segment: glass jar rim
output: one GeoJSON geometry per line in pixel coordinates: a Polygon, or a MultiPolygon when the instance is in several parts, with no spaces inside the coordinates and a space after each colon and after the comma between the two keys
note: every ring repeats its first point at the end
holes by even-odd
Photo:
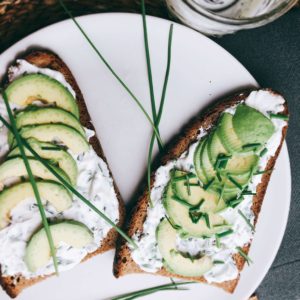
{"type": "Polygon", "coordinates": [[[259,23],[272,18],[276,18],[278,15],[282,15],[286,12],[298,2],[298,0],[285,0],[287,1],[281,3],[276,7],[269,12],[254,17],[248,18],[237,19],[226,17],[205,9],[198,4],[193,0],[183,0],[185,3],[193,9],[197,11],[197,13],[201,14],[206,17],[211,19],[225,24],[236,25],[250,25],[255,23],[259,23]]]}

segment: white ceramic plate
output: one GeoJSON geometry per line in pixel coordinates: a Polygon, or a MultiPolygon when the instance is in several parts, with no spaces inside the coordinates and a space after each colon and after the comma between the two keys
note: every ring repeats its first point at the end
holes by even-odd
{"type": "MultiPolygon", "coordinates": [[[[41,30],[20,41],[1,55],[0,74],[4,74],[7,66],[16,56],[30,47],[38,47],[47,48],[57,53],[70,67],[83,93],[92,118],[117,184],[125,201],[129,201],[138,185],[146,169],[146,160],[151,128],[135,104],[100,61],[71,21],[64,21],[41,30]]],[[[192,117],[207,105],[219,97],[247,86],[257,86],[256,81],[242,65],[223,49],[204,36],[180,25],[175,25],[174,32],[172,66],[163,118],[160,126],[163,139],[167,141],[192,117]]],[[[290,167],[287,149],[284,145],[266,195],[250,254],[254,262],[250,267],[245,267],[235,293],[230,295],[217,288],[200,284],[192,285],[189,292],[163,292],[148,297],[147,299],[181,299],[240,300],[247,299],[260,283],[270,266],[276,254],[283,236],[288,216],[290,197],[290,167]]],[[[141,16],[132,14],[98,14],[78,18],[80,22],[91,38],[117,72],[126,82],[150,113],[150,104],[143,41],[141,16]]],[[[88,300],[105,299],[118,294],[168,282],[168,279],[150,275],[130,275],[116,280],[112,274],[112,264],[114,252],[110,251],[78,266],[72,270],[47,280],[24,291],[18,299],[23,300],[41,299],[46,300],[88,300]]],[[[149,16],[148,23],[155,91],[158,106],[166,66],[168,29],[171,22],[149,16]]],[[[0,299],[10,299],[0,290],[0,299]]]]}

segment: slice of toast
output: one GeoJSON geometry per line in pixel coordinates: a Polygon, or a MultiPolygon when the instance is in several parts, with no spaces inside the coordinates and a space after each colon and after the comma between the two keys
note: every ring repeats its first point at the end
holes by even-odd
{"type": "MultiPolygon", "coordinates": [[[[216,123],[222,112],[228,108],[240,103],[247,98],[251,91],[246,91],[221,101],[201,115],[192,120],[170,144],[165,154],[160,160],[159,166],[164,165],[170,161],[178,158],[188,149],[190,145],[196,141],[201,128],[209,132],[212,125],[216,123]]],[[[120,239],[118,243],[114,264],[114,275],[117,277],[132,273],[146,273],[134,261],[131,256],[131,251],[124,239],[120,239]]],[[[145,187],[132,213],[127,225],[127,231],[129,236],[133,236],[136,232],[143,233],[143,224],[147,216],[148,202],[148,187],[145,187]]],[[[261,182],[257,187],[256,194],[253,198],[253,203],[252,207],[255,217],[255,225],[256,223],[271,174],[268,172],[263,174],[261,182]]],[[[170,273],[163,267],[155,273],[149,273],[169,277],[173,277],[201,282],[207,282],[204,277],[186,277],[170,273]]],[[[274,156],[270,158],[266,166],[266,170],[273,169],[274,165],[279,154],[287,131],[287,125],[282,129],[282,135],[280,144],[274,156]]],[[[221,288],[228,292],[233,293],[238,283],[240,275],[236,279],[218,283],[211,283],[221,288]]],[[[239,272],[242,270],[246,260],[239,254],[235,254],[234,257],[239,272]]],[[[284,109],[281,113],[288,116],[287,104],[285,102],[284,109]]],[[[156,169],[151,176],[151,187],[153,187],[156,169]]],[[[243,246],[243,251],[247,254],[251,245],[243,246]]],[[[279,94],[269,89],[268,89],[272,93],[279,94]]]]}
{"type": "MultiPolygon", "coordinates": [[[[34,51],[21,58],[24,59],[28,62],[40,68],[48,68],[62,73],[67,81],[76,93],[77,104],[78,104],[80,115],[80,121],[83,126],[91,130],[95,131],[82,94],[71,72],[65,63],[56,55],[47,51],[34,51]]],[[[25,288],[53,275],[41,276],[29,279],[25,278],[21,275],[13,276],[5,276],[1,275],[1,265],[0,268],[0,284],[7,293],[10,296],[14,298],[25,288]]],[[[117,236],[116,230],[112,228],[102,242],[100,247],[95,251],[87,255],[83,260],[83,261],[88,259],[95,255],[100,254],[115,247],[117,236]]],[[[125,208],[118,189],[114,183],[114,187],[119,203],[119,219],[118,226],[122,226],[125,216],[125,208]]],[[[105,162],[107,164],[101,145],[96,135],[94,135],[89,142],[99,157],[101,157],[105,162]]],[[[111,171],[109,176],[112,176],[111,171]]]]}

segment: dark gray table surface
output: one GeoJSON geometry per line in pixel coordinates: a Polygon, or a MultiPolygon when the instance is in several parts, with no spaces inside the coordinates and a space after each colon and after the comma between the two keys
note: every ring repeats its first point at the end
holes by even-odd
{"type": "Polygon", "coordinates": [[[271,87],[283,93],[288,101],[291,116],[287,139],[288,149],[291,163],[292,179],[292,194],[291,205],[288,223],[285,235],[279,251],[271,269],[260,286],[257,292],[260,300],[300,300],[300,124],[300,9],[296,9],[291,11],[283,17],[269,25],[257,29],[240,32],[236,34],[223,37],[214,40],[219,44],[226,49],[232,54],[244,65],[263,87],[271,87]]]}

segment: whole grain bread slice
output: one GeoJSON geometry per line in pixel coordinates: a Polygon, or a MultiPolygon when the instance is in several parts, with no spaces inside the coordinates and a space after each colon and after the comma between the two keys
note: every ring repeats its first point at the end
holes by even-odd
{"type": "MultiPolygon", "coordinates": [[[[214,106],[191,121],[186,125],[178,136],[173,139],[167,148],[166,152],[162,157],[158,166],[163,165],[172,160],[179,158],[183,152],[187,150],[191,144],[195,142],[199,133],[201,127],[209,132],[211,128],[216,122],[224,110],[245,100],[252,90],[247,90],[220,101],[214,106]]],[[[117,249],[115,256],[114,267],[114,274],[117,278],[124,275],[132,273],[146,273],[134,261],[131,256],[131,252],[125,240],[120,238],[118,242],[117,249]]],[[[148,187],[145,187],[137,203],[132,212],[127,225],[127,232],[130,237],[137,232],[143,233],[143,224],[147,216],[148,202],[148,187]]],[[[252,209],[255,215],[255,224],[256,224],[266,190],[270,179],[271,173],[268,172],[263,174],[261,183],[257,187],[256,194],[253,198],[253,202],[252,209]]],[[[164,267],[155,273],[149,273],[152,274],[201,282],[207,283],[204,277],[186,277],[170,273],[164,267]]],[[[273,169],[274,165],[279,154],[287,131],[287,125],[282,129],[282,135],[280,144],[274,156],[270,158],[265,169],[267,170],[273,169]]],[[[212,283],[217,286],[228,292],[233,293],[238,283],[240,275],[235,279],[219,283],[212,283]]],[[[233,258],[240,272],[243,268],[246,260],[240,255],[236,254],[233,258]]],[[[151,188],[154,183],[156,169],[151,174],[151,188]]],[[[281,113],[288,116],[288,108],[285,101],[284,109],[281,113]]],[[[243,247],[243,252],[248,253],[251,243],[243,247]]],[[[265,89],[274,94],[278,93],[269,89],[265,89]]]]}
{"type": "MultiPolygon", "coordinates": [[[[80,114],[80,121],[83,126],[91,130],[95,131],[85,102],[82,94],[76,81],[67,65],[55,54],[48,51],[33,51],[21,58],[34,65],[41,68],[49,68],[61,72],[64,76],[67,82],[69,83],[76,93],[76,97],[80,114]]],[[[1,265],[0,268],[0,284],[7,293],[7,294],[13,298],[17,296],[23,289],[32,285],[53,275],[41,276],[35,278],[27,279],[21,275],[11,276],[4,276],[1,272],[1,265]]],[[[100,247],[95,251],[87,255],[83,260],[84,261],[96,255],[114,248],[116,243],[117,235],[116,230],[112,228],[102,242],[100,247]]],[[[125,207],[117,187],[114,182],[114,187],[119,203],[119,219],[118,226],[122,226],[125,216],[125,207]]],[[[90,140],[91,145],[99,157],[100,157],[107,163],[100,142],[95,134],[90,140]]],[[[112,176],[111,171],[110,174],[112,176]]]]}

